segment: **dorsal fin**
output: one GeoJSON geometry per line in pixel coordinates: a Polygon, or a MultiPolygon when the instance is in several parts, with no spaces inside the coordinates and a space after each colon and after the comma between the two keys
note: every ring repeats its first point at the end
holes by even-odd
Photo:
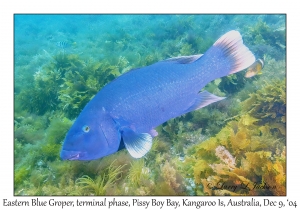
{"type": "Polygon", "coordinates": [[[176,62],[182,64],[186,64],[191,63],[199,59],[203,54],[197,54],[199,55],[183,56],[175,57],[164,60],[162,61],[165,62],[176,62]]]}

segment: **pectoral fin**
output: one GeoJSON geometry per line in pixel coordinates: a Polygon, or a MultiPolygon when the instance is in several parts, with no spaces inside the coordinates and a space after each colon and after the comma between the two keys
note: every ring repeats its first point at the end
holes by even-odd
{"type": "Polygon", "coordinates": [[[208,92],[208,91],[204,91],[198,94],[196,99],[193,105],[187,109],[184,113],[184,114],[192,111],[197,110],[206,106],[210,104],[224,99],[226,97],[219,97],[215,95],[208,92]]]}
{"type": "Polygon", "coordinates": [[[133,131],[133,130],[129,128],[125,128],[122,132],[122,137],[126,148],[132,157],[136,158],[140,158],[144,156],[151,148],[152,144],[152,136],[148,133],[137,133],[133,131]]]}

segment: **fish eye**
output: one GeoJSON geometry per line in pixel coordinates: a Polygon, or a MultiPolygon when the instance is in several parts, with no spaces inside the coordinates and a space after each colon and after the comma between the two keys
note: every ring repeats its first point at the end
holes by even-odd
{"type": "Polygon", "coordinates": [[[85,125],[84,125],[82,129],[83,131],[87,133],[88,131],[89,133],[90,127],[86,125],[85,125]]]}

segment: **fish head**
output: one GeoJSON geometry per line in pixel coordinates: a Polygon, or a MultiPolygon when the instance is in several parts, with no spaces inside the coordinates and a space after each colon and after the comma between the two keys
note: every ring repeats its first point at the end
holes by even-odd
{"type": "Polygon", "coordinates": [[[83,111],[76,120],[66,135],[60,155],[63,160],[91,160],[100,158],[108,155],[113,153],[117,151],[119,146],[121,137],[118,131],[115,127],[114,121],[110,118],[108,118],[105,114],[101,113],[92,114],[83,110],[83,111]]]}

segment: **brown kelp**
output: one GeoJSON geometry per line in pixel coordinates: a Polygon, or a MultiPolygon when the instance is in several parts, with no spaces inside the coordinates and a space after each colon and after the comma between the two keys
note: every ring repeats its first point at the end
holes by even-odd
{"type": "Polygon", "coordinates": [[[226,126],[215,136],[190,148],[184,164],[188,166],[192,165],[194,167],[185,167],[187,173],[187,177],[193,178],[196,184],[195,190],[196,194],[217,195],[286,195],[286,179],[285,116],[285,82],[274,80],[267,84],[261,90],[251,94],[250,98],[242,102],[244,114],[228,122],[226,126]]]}

